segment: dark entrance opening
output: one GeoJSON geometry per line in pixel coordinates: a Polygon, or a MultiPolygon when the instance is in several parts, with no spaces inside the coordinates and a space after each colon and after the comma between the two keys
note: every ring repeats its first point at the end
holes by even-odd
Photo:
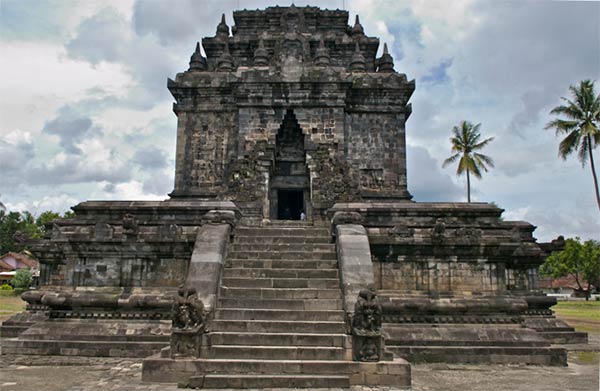
{"type": "Polygon", "coordinates": [[[277,190],[278,204],[278,219],[289,220],[300,220],[300,215],[304,208],[303,190],[277,190]]]}

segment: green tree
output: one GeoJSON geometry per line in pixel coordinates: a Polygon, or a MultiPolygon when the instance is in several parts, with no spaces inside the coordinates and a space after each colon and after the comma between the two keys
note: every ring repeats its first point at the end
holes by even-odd
{"type": "Polygon", "coordinates": [[[17,252],[22,252],[26,247],[26,243],[22,239],[29,238],[33,239],[40,238],[45,234],[45,225],[55,219],[73,217],[73,212],[66,212],[62,217],[57,213],[49,211],[44,212],[36,218],[29,212],[6,212],[0,209],[0,255],[10,251],[17,252]]]}
{"type": "Polygon", "coordinates": [[[27,289],[32,285],[33,279],[31,271],[27,269],[18,269],[14,277],[11,281],[14,288],[19,289],[27,289]]]}
{"type": "Polygon", "coordinates": [[[26,244],[16,238],[21,236],[24,237],[36,238],[41,237],[41,233],[38,227],[32,214],[28,212],[19,213],[19,212],[6,212],[0,209],[0,255],[10,251],[16,252],[20,252],[24,250],[26,244]]]}
{"type": "Polygon", "coordinates": [[[481,123],[474,125],[467,121],[462,121],[458,126],[454,126],[452,130],[454,136],[450,138],[453,155],[444,161],[442,167],[445,167],[459,159],[456,173],[460,176],[464,172],[466,172],[467,182],[467,201],[471,202],[470,174],[472,174],[477,178],[481,178],[481,171],[488,171],[487,166],[494,167],[493,161],[489,156],[476,152],[480,150],[493,140],[493,136],[482,141],[480,140],[481,136],[479,130],[481,123]]]}
{"type": "Polygon", "coordinates": [[[545,128],[555,128],[557,136],[567,135],[559,144],[559,156],[565,159],[575,150],[583,167],[589,158],[595,189],[595,194],[599,210],[600,208],[600,194],[592,150],[600,144],[600,133],[599,129],[600,119],[600,95],[596,95],[594,89],[594,83],[590,80],[585,80],[580,82],[579,86],[570,86],[569,89],[573,96],[573,100],[562,97],[562,99],[567,104],[558,106],[551,110],[550,114],[563,115],[568,119],[556,119],[548,123],[545,128]]]}
{"type": "Polygon", "coordinates": [[[564,277],[570,275],[574,277],[578,287],[582,291],[586,293],[586,300],[589,299],[592,284],[598,284],[600,281],[600,243],[591,239],[582,243],[579,237],[567,239],[563,250],[550,255],[540,269],[540,274],[554,278],[564,277]],[[584,284],[588,285],[584,288],[584,284]]]}
{"type": "Polygon", "coordinates": [[[38,229],[41,233],[42,235],[45,233],[46,229],[46,225],[50,223],[54,220],[59,219],[61,218],[60,214],[55,212],[50,211],[46,211],[41,214],[38,217],[35,222],[38,229]]]}

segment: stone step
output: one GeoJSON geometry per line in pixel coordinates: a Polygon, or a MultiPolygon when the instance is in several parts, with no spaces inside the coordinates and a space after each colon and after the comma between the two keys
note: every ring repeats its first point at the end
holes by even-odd
{"type": "Polygon", "coordinates": [[[569,326],[565,327],[530,327],[528,324],[527,327],[534,330],[538,332],[574,332],[575,330],[574,328],[569,326]]]}
{"type": "Polygon", "coordinates": [[[548,347],[509,347],[487,346],[483,347],[473,346],[465,346],[461,347],[455,346],[388,346],[386,343],[386,351],[393,353],[397,357],[401,357],[413,364],[420,363],[425,363],[448,362],[466,364],[523,364],[534,365],[563,366],[567,365],[567,357],[566,350],[562,348],[548,347]]]}
{"type": "Polygon", "coordinates": [[[228,374],[248,373],[253,374],[316,374],[320,375],[327,374],[349,374],[358,372],[360,363],[351,361],[325,360],[278,360],[252,359],[196,359],[193,364],[198,367],[198,371],[207,374],[215,373],[228,374]]]}
{"type": "Polygon", "coordinates": [[[223,277],[221,283],[223,287],[234,287],[257,288],[307,288],[330,289],[339,288],[339,281],[337,278],[333,279],[315,278],[262,278],[240,277],[223,277]]]}
{"type": "Polygon", "coordinates": [[[243,268],[262,269],[266,268],[277,269],[328,269],[337,268],[337,259],[323,260],[311,260],[289,259],[274,260],[270,259],[254,260],[256,259],[235,259],[230,255],[228,259],[225,263],[225,268],[243,268]]]}
{"type": "Polygon", "coordinates": [[[272,226],[275,227],[280,226],[299,227],[297,226],[304,227],[325,227],[327,226],[322,224],[325,224],[320,222],[306,221],[297,220],[281,219],[272,219],[262,227],[268,227],[272,226]]]}
{"type": "Polygon", "coordinates": [[[310,389],[321,388],[348,388],[350,385],[349,376],[329,375],[322,376],[316,375],[288,375],[240,374],[236,375],[222,374],[207,374],[200,379],[192,378],[190,386],[194,387],[211,388],[217,389],[222,388],[252,388],[256,389],[267,388],[306,388],[310,389]]]}
{"type": "Polygon", "coordinates": [[[140,358],[147,357],[158,352],[163,348],[169,345],[169,341],[163,342],[147,342],[143,341],[129,342],[120,341],[116,342],[71,340],[67,341],[58,340],[20,339],[4,339],[2,342],[2,354],[48,355],[73,356],[100,357],[121,357],[140,358]]]}
{"type": "Polygon", "coordinates": [[[211,330],[215,331],[230,332],[270,333],[285,333],[294,332],[328,334],[341,333],[345,333],[346,329],[345,325],[343,321],[316,321],[262,320],[224,320],[214,319],[211,324],[211,330]]]}
{"type": "Polygon", "coordinates": [[[331,278],[338,279],[338,269],[283,269],[279,268],[275,269],[269,268],[223,268],[223,277],[242,277],[265,278],[331,278]]]}
{"type": "Polygon", "coordinates": [[[551,332],[540,332],[540,335],[546,340],[554,344],[588,344],[588,333],[584,332],[568,331],[553,331],[551,332]]]}
{"type": "Polygon", "coordinates": [[[286,236],[294,236],[313,237],[317,236],[322,237],[331,237],[327,228],[315,227],[275,227],[271,228],[259,227],[238,227],[236,230],[236,235],[247,236],[273,237],[286,236]]]}
{"type": "Polygon", "coordinates": [[[296,243],[300,244],[304,243],[309,244],[329,244],[333,242],[329,235],[309,236],[302,235],[294,236],[289,235],[287,236],[277,236],[243,235],[238,232],[235,236],[234,243],[237,244],[281,244],[296,243]]]}
{"type": "Polygon", "coordinates": [[[335,252],[335,244],[311,243],[238,243],[236,242],[230,246],[230,252],[236,253],[239,252],[335,252]]]}
{"type": "Polygon", "coordinates": [[[229,258],[234,259],[268,260],[337,260],[337,253],[334,251],[320,251],[316,252],[310,251],[231,251],[229,254],[229,258]]]}
{"type": "MultiPolygon", "coordinates": [[[[357,385],[382,386],[388,389],[410,389],[411,383],[411,375],[410,364],[402,359],[395,359],[391,361],[369,362],[354,362],[350,360],[282,360],[260,359],[205,359],[207,358],[173,360],[156,355],[143,361],[142,381],[168,383],[181,382],[181,379],[193,379],[188,385],[190,387],[203,388],[205,375],[220,375],[232,377],[240,374],[266,377],[272,375],[296,377],[307,376],[347,376],[350,382],[342,388],[357,385]]],[[[291,381],[281,386],[287,389],[293,384],[291,381]]],[[[339,390],[341,386],[334,389],[339,390]]]]}
{"type": "Polygon", "coordinates": [[[230,320],[288,320],[311,321],[343,321],[344,317],[344,312],[339,310],[331,311],[324,310],[320,311],[305,311],[278,309],[271,309],[219,308],[215,310],[215,319],[230,320]]]}
{"type": "Polygon", "coordinates": [[[462,347],[487,347],[491,346],[496,347],[544,347],[548,346],[547,341],[541,340],[490,340],[488,339],[476,340],[469,338],[464,339],[448,339],[444,340],[436,339],[409,339],[405,340],[391,339],[386,339],[386,346],[436,346],[443,347],[441,346],[453,347],[457,346],[462,347]]]}
{"type": "Polygon", "coordinates": [[[1,325],[0,328],[0,338],[12,338],[16,337],[28,329],[29,326],[9,325],[1,325]]]}
{"type": "Polygon", "coordinates": [[[344,347],[345,334],[317,334],[295,333],[265,333],[231,332],[211,332],[208,337],[210,345],[233,345],[256,346],[289,346],[297,347],[301,346],[334,347],[344,347]]]}
{"type": "MultiPolygon", "coordinates": [[[[105,342],[126,343],[149,342],[169,343],[170,339],[170,335],[137,335],[133,334],[129,335],[113,335],[91,334],[77,334],[76,339],[81,342],[105,342]]],[[[44,334],[45,329],[36,329],[30,327],[26,333],[22,335],[22,339],[27,340],[65,341],[70,341],[74,338],[73,334],[69,334],[68,332],[61,334],[50,333],[44,334]]]]}
{"type": "Polygon", "coordinates": [[[340,347],[325,347],[303,346],[257,346],[235,345],[212,345],[209,350],[209,358],[228,358],[245,359],[296,360],[339,360],[352,359],[346,356],[347,354],[351,356],[351,351],[340,347]]]}
{"type": "Polygon", "coordinates": [[[227,287],[221,286],[220,291],[220,297],[225,298],[244,298],[279,299],[341,299],[341,294],[340,289],[302,288],[254,288],[232,287],[227,287]]]}
{"type": "Polygon", "coordinates": [[[217,305],[221,308],[246,308],[269,309],[309,310],[343,310],[343,304],[341,299],[263,299],[241,298],[220,298],[217,305]]]}

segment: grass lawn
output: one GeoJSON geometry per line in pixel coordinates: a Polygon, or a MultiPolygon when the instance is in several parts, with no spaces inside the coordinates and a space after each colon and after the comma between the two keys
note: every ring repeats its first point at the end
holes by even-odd
{"type": "Polygon", "coordinates": [[[561,301],[551,308],[555,311],[557,317],[565,321],[578,331],[581,331],[596,334],[600,334],[600,301],[561,301]]]}
{"type": "Polygon", "coordinates": [[[10,296],[0,295],[0,322],[4,321],[16,313],[21,312],[25,310],[26,303],[18,296],[10,296]]]}

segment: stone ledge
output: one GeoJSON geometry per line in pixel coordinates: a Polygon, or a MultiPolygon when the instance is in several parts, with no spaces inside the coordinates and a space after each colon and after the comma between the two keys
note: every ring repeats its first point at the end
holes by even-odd
{"type": "Polygon", "coordinates": [[[544,347],[475,347],[471,346],[465,347],[429,346],[424,347],[412,346],[403,347],[393,346],[387,349],[393,352],[395,356],[403,357],[414,364],[419,363],[431,363],[442,362],[466,364],[519,364],[553,366],[567,366],[567,354],[564,348],[544,347]]]}
{"type": "Polygon", "coordinates": [[[393,361],[370,363],[361,363],[350,361],[296,360],[279,360],[249,359],[245,360],[239,359],[187,359],[173,360],[155,355],[144,360],[142,372],[142,380],[146,382],[174,383],[186,380],[193,376],[201,376],[205,374],[214,374],[225,373],[235,375],[249,373],[265,375],[307,376],[330,375],[348,376],[350,385],[389,385],[410,387],[411,383],[411,374],[410,365],[406,360],[398,358],[393,361]]]}

